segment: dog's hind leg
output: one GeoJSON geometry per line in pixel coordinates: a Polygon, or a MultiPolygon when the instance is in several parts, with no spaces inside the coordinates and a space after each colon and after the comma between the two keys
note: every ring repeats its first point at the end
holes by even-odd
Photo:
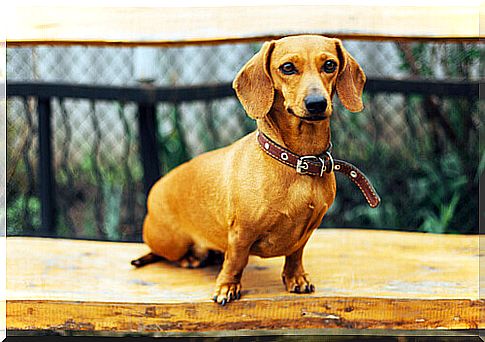
{"type": "Polygon", "coordinates": [[[176,263],[181,267],[188,268],[201,268],[206,266],[213,265],[222,264],[223,260],[223,253],[205,248],[196,244],[193,244],[185,256],[176,263]]]}
{"type": "Polygon", "coordinates": [[[143,227],[143,238],[146,244],[150,247],[151,253],[132,262],[142,266],[163,259],[172,262],[181,267],[188,268],[196,268],[203,267],[210,264],[220,263],[221,254],[211,250],[197,243],[186,233],[181,228],[176,220],[169,220],[165,215],[153,216],[148,214],[145,219],[143,227]]]}
{"type": "Polygon", "coordinates": [[[153,253],[149,253],[137,259],[131,261],[131,265],[132,265],[138,268],[146,265],[160,261],[165,259],[153,253]]]}
{"type": "Polygon", "coordinates": [[[181,259],[176,262],[180,267],[187,268],[198,268],[206,266],[206,261],[208,257],[208,249],[202,247],[196,244],[193,244],[188,251],[186,255],[184,255],[181,259]]]}
{"type": "Polygon", "coordinates": [[[172,262],[176,262],[187,254],[193,242],[190,236],[184,233],[175,220],[166,220],[166,217],[162,216],[154,217],[153,215],[147,214],[143,227],[143,240],[148,245],[151,250],[151,253],[161,257],[172,262]]]}

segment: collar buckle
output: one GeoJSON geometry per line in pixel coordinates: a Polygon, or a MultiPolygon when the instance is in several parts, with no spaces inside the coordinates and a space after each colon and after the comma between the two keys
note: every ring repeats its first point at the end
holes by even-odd
{"type": "Polygon", "coordinates": [[[334,160],[330,152],[326,151],[324,156],[320,157],[314,156],[304,156],[300,157],[297,161],[296,168],[296,172],[300,174],[305,174],[309,173],[308,171],[310,164],[308,163],[312,161],[315,162],[320,163],[321,167],[320,168],[320,172],[319,176],[322,177],[324,173],[331,173],[334,169],[334,164],[335,166],[334,160]],[[330,165],[327,167],[326,161],[327,159],[330,165]]]}
{"type": "MultiPolygon", "coordinates": [[[[325,167],[325,164],[323,163],[321,159],[315,156],[302,156],[297,160],[296,171],[297,173],[302,174],[306,174],[308,169],[309,169],[309,165],[308,161],[313,160],[321,163],[322,165],[322,171],[325,167]]],[[[323,173],[324,171],[320,172],[323,173]]]]}
{"type": "MultiPolygon", "coordinates": [[[[328,170],[326,170],[326,166],[324,167],[322,167],[322,172],[320,176],[322,176],[322,173],[325,172],[329,173],[333,172],[335,163],[334,164],[334,160],[331,154],[330,150],[329,150],[324,153],[327,155],[327,156],[330,163],[330,166],[328,170]]],[[[321,161],[324,166],[325,164],[325,163],[323,159],[319,158],[321,161]]],[[[331,150],[331,147],[330,148],[331,150]]]]}

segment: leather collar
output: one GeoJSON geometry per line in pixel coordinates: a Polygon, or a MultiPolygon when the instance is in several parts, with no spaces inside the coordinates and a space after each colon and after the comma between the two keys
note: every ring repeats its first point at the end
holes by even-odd
{"type": "Polygon", "coordinates": [[[330,173],[336,171],[344,174],[360,189],[370,207],[375,208],[380,204],[381,200],[368,178],[354,165],[345,161],[333,158],[331,154],[332,144],[328,148],[322,155],[316,156],[311,155],[303,156],[298,155],[279,145],[266,136],[263,132],[257,131],[257,140],[262,150],[271,157],[288,166],[294,168],[297,173],[304,175],[323,177],[325,173],[330,173]]]}

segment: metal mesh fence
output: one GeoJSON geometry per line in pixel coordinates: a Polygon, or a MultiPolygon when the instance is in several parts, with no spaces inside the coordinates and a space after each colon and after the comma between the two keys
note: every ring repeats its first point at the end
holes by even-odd
{"type": "MultiPolygon", "coordinates": [[[[206,84],[232,81],[236,73],[255,52],[259,50],[261,43],[246,43],[242,44],[228,44],[163,48],[140,47],[120,48],[80,46],[64,47],[51,47],[47,46],[14,48],[7,48],[7,80],[39,80],[53,82],[116,85],[135,85],[139,79],[150,78],[158,85],[183,85],[206,84]]],[[[480,70],[479,55],[482,50],[477,43],[428,43],[374,42],[347,40],[343,44],[360,64],[369,78],[381,77],[400,78],[418,75],[422,78],[443,79],[479,79],[483,72],[483,64],[480,70]]]]}
{"type": "MultiPolygon", "coordinates": [[[[331,122],[335,156],[354,162],[368,174],[383,198],[383,205],[377,210],[367,209],[356,190],[345,180],[339,178],[337,200],[324,220],[323,226],[415,229],[436,232],[474,232],[478,225],[478,196],[464,196],[478,190],[478,177],[481,172],[478,133],[481,122],[478,100],[384,93],[375,94],[365,93],[365,111],[355,115],[337,105],[331,122]]],[[[126,103],[53,98],[53,137],[58,229],[58,235],[119,240],[141,239],[141,226],[145,210],[145,194],[143,190],[138,131],[136,123],[137,107],[135,103],[126,103]]],[[[57,47],[7,48],[7,81],[46,81],[51,82],[114,85],[137,85],[141,79],[157,85],[194,85],[230,82],[241,67],[260,47],[259,43],[162,48],[57,47]]],[[[177,105],[161,103],[157,107],[158,131],[163,174],[194,155],[229,144],[255,128],[254,122],[247,117],[236,98],[181,103],[177,105]]],[[[484,49],[477,43],[419,43],[365,42],[348,40],[343,43],[366,72],[368,78],[384,77],[396,79],[414,77],[441,80],[478,80],[484,71],[479,61],[484,49]]],[[[37,189],[38,177],[36,100],[29,98],[9,98],[7,104],[7,225],[9,234],[34,234],[40,225],[40,207],[37,189]]]]}

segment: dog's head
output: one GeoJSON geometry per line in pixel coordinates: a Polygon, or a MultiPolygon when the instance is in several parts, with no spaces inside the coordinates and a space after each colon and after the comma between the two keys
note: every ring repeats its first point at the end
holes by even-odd
{"type": "Polygon", "coordinates": [[[362,93],[366,78],[364,73],[356,61],[345,49],[340,40],[314,35],[305,35],[288,37],[265,43],[257,54],[253,56],[239,72],[232,85],[247,114],[254,119],[262,119],[270,110],[273,105],[276,91],[284,100],[284,106],[287,112],[306,122],[315,123],[324,120],[332,114],[332,98],[336,91],[342,103],[349,111],[356,112],[363,110],[362,93]]]}

